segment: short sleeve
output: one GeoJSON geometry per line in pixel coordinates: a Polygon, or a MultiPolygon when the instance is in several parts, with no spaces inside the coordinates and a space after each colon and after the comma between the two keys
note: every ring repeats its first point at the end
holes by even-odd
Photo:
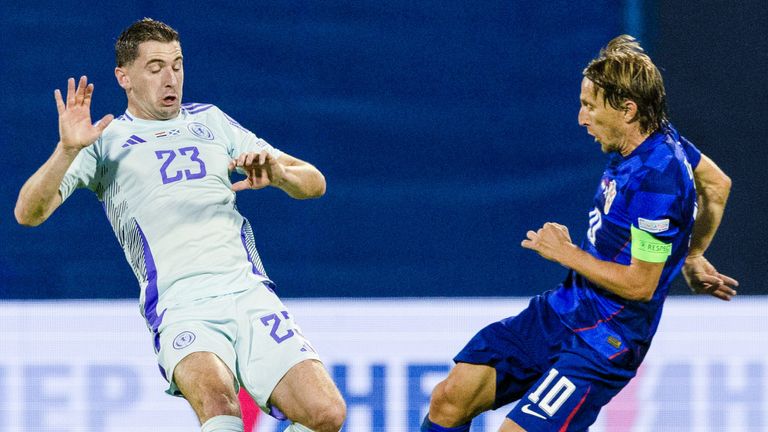
{"type": "Polygon", "coordinates": [[[77,188],[87,188],[93,191],[95,189],[97,181],[96,176],[98,164],[98,158],[96,152],[96,147],[97,143],[81,150],[70,166],[65,174],[59,187],[59,191],[64,202],[77,188]]]}
{"type": "Polygon", "coordinates": [[[226,121],[225,127],[227,127],[232,140],[230,151],[230,157],[235,158],[241,154],[247,152],[260,152],[264,150],[277,159],[282,155],[281,151],[275,148],[266,141],[258,137],[253,133],[239,124],[238,122],[223,112],[222,113],[226,121]]]}
{"type": "Polygon", "coordinates": [[[654,170],[649,170],[643,178],[638,181],[632,195],[629,208],[629,212],[631,227],[632,256],[648,262],[664,262],[671,252],[671,246],[683,226],[679,202],[679,196],[680,192],[675,180],[677,176],[654,170]]]}
{"type": "Polygon", "coordinates": [[[700,161],[702,156],[700,151],[694,144],[684,137],[680,135],[680,143],[685,153],[686,158],[693,169],[695,170],[700,161]]]}

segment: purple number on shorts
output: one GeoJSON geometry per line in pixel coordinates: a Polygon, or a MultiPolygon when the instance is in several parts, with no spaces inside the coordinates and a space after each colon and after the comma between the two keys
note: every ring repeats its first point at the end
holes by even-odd
{"type": "Polygon", "coordinates": [[[160,169],[163,184],[173,183],[184,179],[189,180],[204,178],[207,173],[204,162],[198,158],[199,154],[198,148],[194,147],[186,147],[178,149],[179,154],[183,156],[187,156],[190,160],[198,163],[199,167],[199,171],[194,173],[190,170],[186,169],[183,171],[176,171],[172,177],[168,175],[168,169],[173,160],[176,158],[176,152],[173,150],[161,150],[155,151],[157,158],[161,160],[165,159],[160,169]]]}
{"type": "MultiPolygon", "coordinates": [[[[261,322],[266,326],[270,326],[270,322],[273,322],[271,326],[270,336],[278,343],[280,343],[293,336],[294,336],[294,331],[290,329],[282,336],[279,336],[277,333],[281,320],[277,314],[270,314],[261,318],[261,322]]],[[[282,311],[283,316],[287,319],[288,317],[287,311],[282,311]]]]}
{"type": "Polygon", "coordinates": [[[181,171],[176,171],[176,173],[173,177],[169,177],[167,173],[167,169],[176,156],[174,150],[160,150],[155,152],[157,159],[163,160],[165,155],[169,156],[163,163],[160,169],[163,184],[166,184],[178,181],[182,179],[183,175],[181,171]]]}

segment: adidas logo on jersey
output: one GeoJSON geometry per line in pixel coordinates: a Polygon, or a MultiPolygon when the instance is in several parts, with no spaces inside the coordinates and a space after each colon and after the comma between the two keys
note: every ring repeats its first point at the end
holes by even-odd
{"type": "Polygon", "coordinates": [[[121,147],[124,148],[141,143],[145,143],[146,141],[138,136],[136,135],[131,135],[122,145],[121,147]]]}

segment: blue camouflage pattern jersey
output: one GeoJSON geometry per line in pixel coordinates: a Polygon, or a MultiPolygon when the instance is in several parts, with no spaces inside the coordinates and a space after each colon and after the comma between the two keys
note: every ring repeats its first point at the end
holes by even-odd
{"type": "Polygon", "coordinates": [[[630,301],[606,290],[571,269],[563,283],[548,296],[549,303],[564,324],[596,350],[610,359],[631,351],[630,363],[638,366],[644,356],[656,331],[671,282],[679,272],[687,255],[696,213],[696,194],[692,172],[701,159],[701,153],[669,124],[652,134],[626,158],[618,153],[612,153],[594,198],[594,208],[590,211],[587,237],[580,247],[598,259],[625,265],[629,265],[633,256],[644,261],[665,263],[657,287],[650,302],[630,301]]]}

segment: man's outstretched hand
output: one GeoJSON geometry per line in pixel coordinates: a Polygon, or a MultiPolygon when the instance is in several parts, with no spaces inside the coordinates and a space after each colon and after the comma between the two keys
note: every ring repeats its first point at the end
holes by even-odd
{"type": "Polygon", "coordinates": [[[91,121],[90,106],[95,85],[87,83],[87,76],[82,76],[76,89],[74,78],[69,78],[65,103],[60,90],[56,89],[54,93],[59,119],[60,142],[65,151],[78,152],[84,148],[89,146],[95,142],[114,118],[112,114],[106,115],[94,125],[91,121]]]}

